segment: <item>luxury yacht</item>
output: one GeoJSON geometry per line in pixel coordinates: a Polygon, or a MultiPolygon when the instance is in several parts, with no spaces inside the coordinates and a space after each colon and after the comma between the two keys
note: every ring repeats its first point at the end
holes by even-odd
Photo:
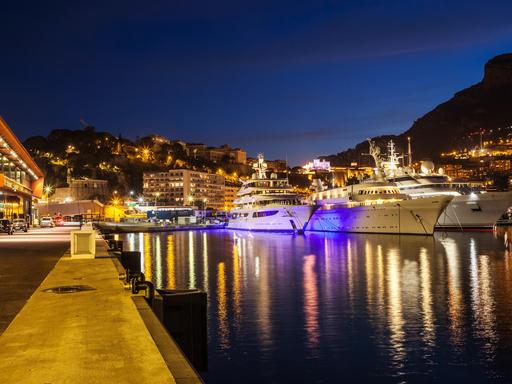
{"type": "Polygon", "coordinates": [[[245,181],[237,194],[237,198],[234,202],[235,208],[231,211],[227,228],[231,229],[246,230],[277,231],[302,232],[314,208],[302,200],[301,196],[293,191],[286,178],[279,178],[274,172],[267,178],[267,167],[263,155],[259,153],[257,162],[253,166],[254,172],[251,179],[245,181]]]}
{"type": "Polygon", "coordinates": [[[394,183],[374,179],[362,183],[340,188],[324,190],[320,186],[311,198],[317,207],[305,230],[313,231],[351,232],[401,234],[415,234],[432,235],[439,216],[453,198],[449,196],[443,196],[414,200],[402,193],[394,183]]]}
{"type": "Polygon", "coordinates": [[[397,154],[393,141],[388,142],[387,160],[383,162],[378,155],[381,151],[376,149],[375,143],[370,140],[370,152],[376,162],[376,166],[382,170],[387,180],[396,183],[401,192],[415,199],[438,196],[453,196],[452,200],[440,216],[436,225],[438,229],[489,229],[493,227],[501,216],[512,206],[512,192],[488,192],[480,187],[472,187],[469,183],[452,181],[447,175],[443,174],[442,170],[435,172],[434,164],[430,161],[422,161],[420,172],[416,172],[412,167],[411,151],[409,140],[408,166],[400,166],[398,160],[402,157],[397,154]]]}

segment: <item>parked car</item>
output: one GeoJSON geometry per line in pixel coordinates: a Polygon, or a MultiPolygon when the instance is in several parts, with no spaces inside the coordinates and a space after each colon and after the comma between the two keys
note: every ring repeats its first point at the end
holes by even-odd
{"type": "Polygon", "coordinates": [[[53,219],[55,226],[63,226],[64,224],[64,218],[61,216],[55,216],[53,219]]]}
{"type": "Polygon", "coordinates": [[[13,230],[16,231],[20,231],[27,232],[28,230],[28,225],[25,219],[14,219],[12,223],[13,230]]]}
{"type": "Polygon", "coordinates": [[[48,227],[53,228],[55,225],[52,218],[50,217],[44,217],[40,219],[40,227],[48,227]]]}
{"type": "Polygon", "coordinates": [[[2,232],[12,235],[14,232],[12,224],[9,219],[0,219],[0,232],[2,232]]]}

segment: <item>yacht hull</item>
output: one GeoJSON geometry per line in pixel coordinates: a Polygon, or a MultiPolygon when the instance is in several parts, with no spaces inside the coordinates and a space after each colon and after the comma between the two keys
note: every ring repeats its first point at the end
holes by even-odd
{"type": "Polygon", "coordinates": [[[305,205],[298,205],[296,206],[269,206],[264,208],[252,209],[234,209],[231,213],[236,215],[236,218],[230,218],[226,228],[236,230],[263,231],[294,232],[302,232],[310,217],[313,210],[313,206],[305,205]],[[259,216],[259,214],[266,212],[272,212],[277,211],[275,214],[267,216],[259,216]]]}
{"type": "Polygon", "coordinates": [[[489,192],[481,194],[455,196],[448,206],[440,216],[436,225],[436,229],[491,229],[508,208],[512,206],[512,192],[489,192]]]}
{"type": "Polygon", "coordinates": [[[411,234],[432,235],[438,218],[452,199],[451,197],[434,197],[429,198],[386,203],[373,205],[363,205],[350,207],[346,205],[322,206],[315,211],[306,227],[306,231],[345,232],[398,234],[411,234]]]}

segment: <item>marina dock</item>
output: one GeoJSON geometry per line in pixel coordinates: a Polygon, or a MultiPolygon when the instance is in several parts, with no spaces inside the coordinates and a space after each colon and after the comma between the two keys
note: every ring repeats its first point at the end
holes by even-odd
{"type": "Polygon", "coordinates": [[[198,383],[202,381],[166,331],[146,304],[143,297],[133,295],[124,289],[118,278],[118,265],[108,254],[103,240],[97,240],[97,247],[101,250],[95,259],[73,260],[65,253],[0,337],[0,381],[8,383],[198,383]],[[48,292],[50,288],[75,286],[76,292],[63,294],[48,292]]]}

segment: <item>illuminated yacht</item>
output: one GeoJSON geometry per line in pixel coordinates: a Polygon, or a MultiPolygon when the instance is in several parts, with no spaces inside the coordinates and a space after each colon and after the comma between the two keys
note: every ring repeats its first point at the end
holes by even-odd
{"type": "Polygon", "coordinates": [[[311,214],[313,207],[301,201],[301,196],[293,192],[287,178],[280,178],[274,173],[267,177],[267,167],[262,154],[258,154],[258,162],[253,165],[254,171],[252,178],[244,182],[234,202],[235,207],[230,213],[230,217],[227,228],[240,230],[283,231],[298,232],[303,230],[311,214]]]}
{"type": "Polygon", "coordinates": [[[317,190],[311,197],[317,208],[310,219],[305,230],[312,231],[346,232],[432,235],[439,216],[451,200],[452,196],[443,196],[414,200],[402,193],[394,183],[373,179],[369,181],[344,187],[324,190],[317,190]]]}
{"type": "MultiPolygon", "coordinates": [[[[452,200],[440,216],[436,226],[440,228],[465,229],[492,228],[508,208],[512,206],[512,192],[487,192],[481,188],[475,188],[464,182],[454,182],[440,169],[436,173],[434,165],[431,161],[421,161],[420,173],[413,170],[410,143],[410,139],[408,145],[407,166],[399,166],[399,160],[403,157],[398,155],[392,140],[388,144],[388,153],[387,160],[383,161],[379,156],[374,156],[376,167],[381,169],[388,181],[396,183],[402,193],[406,194],[414,199],[439,196],[453,196],[452,200]]],[[[370,139],[370,149],[376,145],[370,139]]]]}

